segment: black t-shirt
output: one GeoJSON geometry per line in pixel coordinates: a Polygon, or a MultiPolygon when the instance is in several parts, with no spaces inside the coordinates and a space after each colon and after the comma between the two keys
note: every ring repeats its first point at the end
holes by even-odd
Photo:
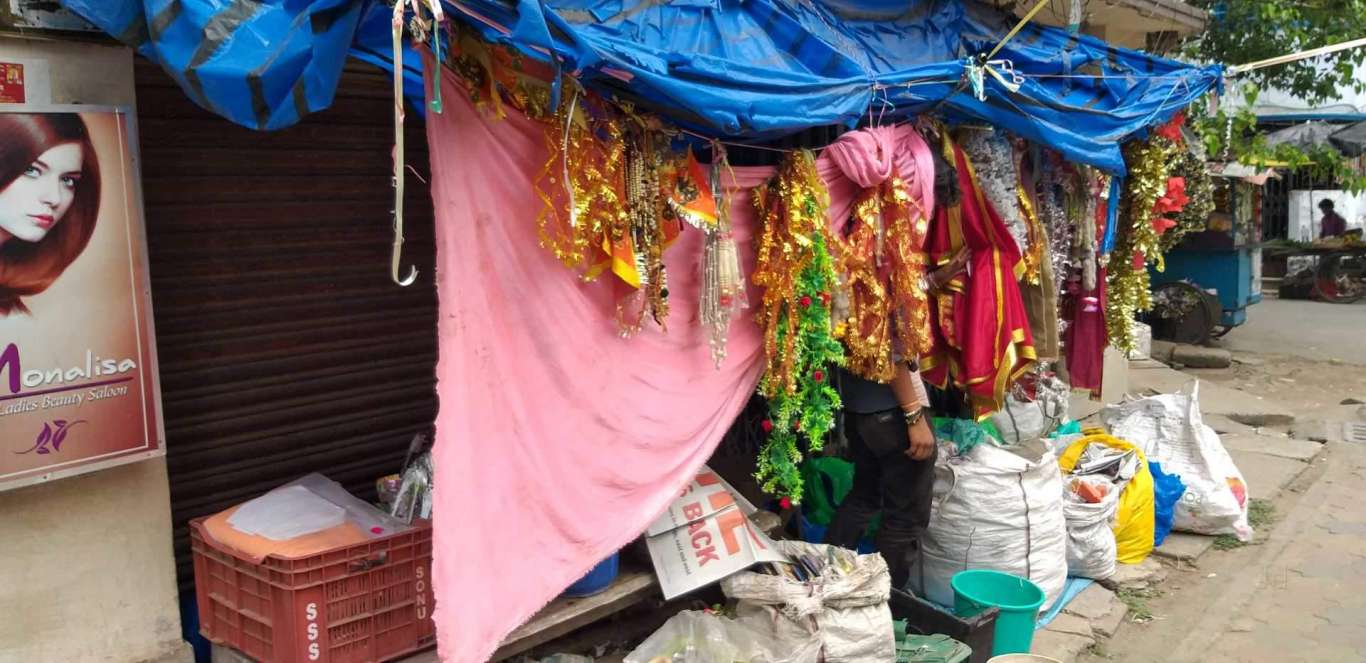
{"type": "Polygon", "coordinates": [[[870,414],[899,408],[900,404],[890,385],[867,380],[841,368],[838,372],[838,387],[845,411],[860,414],[870,414]]]}

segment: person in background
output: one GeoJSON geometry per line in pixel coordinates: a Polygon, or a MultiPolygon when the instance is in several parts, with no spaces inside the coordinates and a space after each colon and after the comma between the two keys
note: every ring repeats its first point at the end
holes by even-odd
{"type": "Polygon", "coordinates": [[[1346,234],[1346,220],[1334,210],[1335,206],[1333,201],[1329,199],[1322,199],[1318,205],[1322,213],[1320,238],[1340,237],[1346,234]]]}
{"type": "MultiPolygon", "coordinates": [[[[889,385],[873,382],[841,369],[837,377],[845,412],[845,431],[854,468],[853,487],[838,509],[828,531],[827,543],[854,550],[870,522],[880,512],[883,516],[875,543],[888,565],[893,587],[904,588],[919,550],[919,541],[929,522],[933,488],[936,447],[928,409],[929,400],[914,361],[897,361],[895,376],[889,385]]],[[[933,294],[966,268],[968,254],[965,248],[948,263],[926,277],[926,290],[933,294]]]]}

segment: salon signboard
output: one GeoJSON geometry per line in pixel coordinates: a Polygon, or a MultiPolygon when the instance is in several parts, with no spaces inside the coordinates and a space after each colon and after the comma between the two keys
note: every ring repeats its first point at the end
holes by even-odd
{"type": "Polygon", "coordinates": [[[127,109],[84,106],[19,106],[0,107],[0,489],[14,488],[154,457],[165,453],[133,116],[127,109]]]}

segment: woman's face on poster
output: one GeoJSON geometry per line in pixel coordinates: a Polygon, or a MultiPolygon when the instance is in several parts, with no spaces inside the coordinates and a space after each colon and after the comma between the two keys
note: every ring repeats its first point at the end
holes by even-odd
{"type": "Polygon", "coordinates": [[[36,242],[42,240],[63,217],[72,205],[82,172],[83,160],[82,146],[77,143],[63,143],[45,151],[11,183],[0,191],[0,230],[18,240],[36,242]]]}

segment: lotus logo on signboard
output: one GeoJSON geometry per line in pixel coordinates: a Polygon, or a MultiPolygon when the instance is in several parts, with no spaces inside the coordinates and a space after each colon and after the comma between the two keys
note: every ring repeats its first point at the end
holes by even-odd
{"type": "Polygon", "coordinates": [[[15,452],[17,454],[26,454],[30,453],[45,454],[59,452],[62,444],[71,430],[79,424],[87,423],[83,420],[69,421],[59,419],[43,425],[32,446],[23,451],[15,452]]]}

